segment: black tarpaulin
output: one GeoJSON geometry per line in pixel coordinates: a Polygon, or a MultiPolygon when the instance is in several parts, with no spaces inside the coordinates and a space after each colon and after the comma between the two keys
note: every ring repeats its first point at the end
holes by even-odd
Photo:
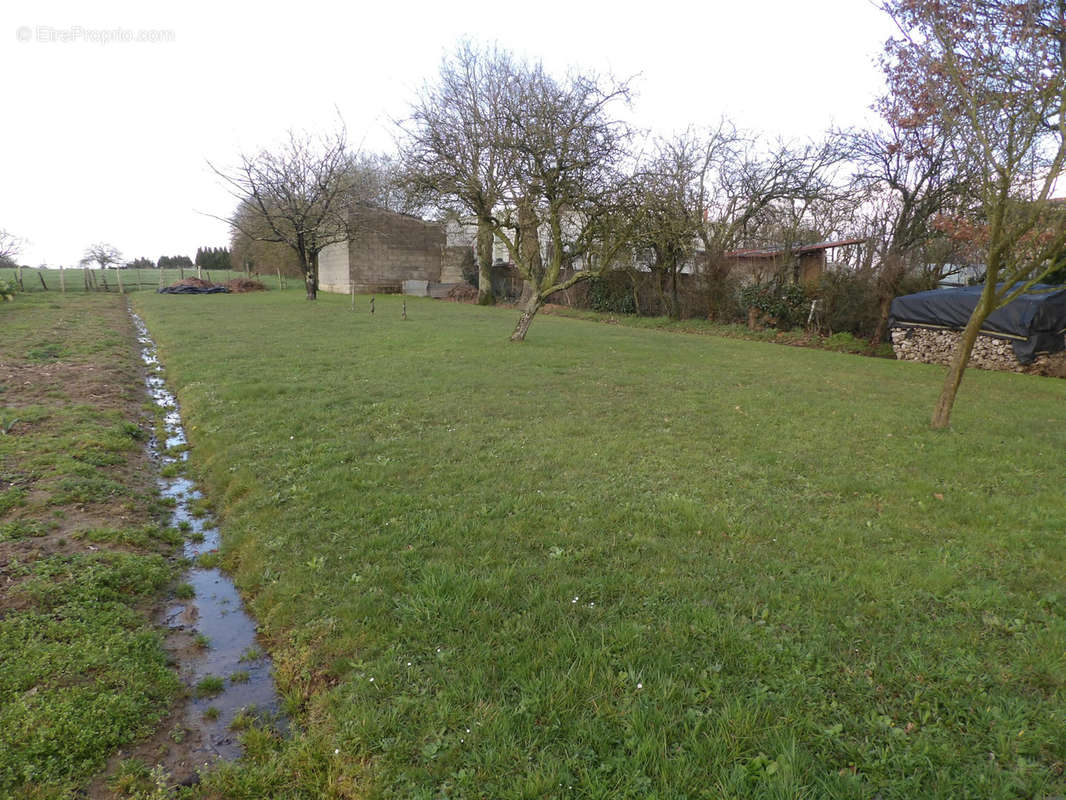
{"type": "MultiPolygon", "coordinates": [[[[984,322],[980,333],[1010,340],[1020,364],[1030,364],[1037,354],[1058,352],[1066,349],[1066,287],[1037,284],[1007,305],[992,312],[984,322]]],[[[932,290],[899,297],[892,301],[889,323],[891,327],[911,327],[962,330],[966,325],[980,297],[983,286],[977,285],[955,289],[932,290]]]]}
{"type": "Polygon", "coordinates": [[[226,286],[212,286],[206,287],[202,286],[182,285],[176,285],[158,289],[156,293],[179,294],[200,294],[229,293],[230,291],[226,286]]]}

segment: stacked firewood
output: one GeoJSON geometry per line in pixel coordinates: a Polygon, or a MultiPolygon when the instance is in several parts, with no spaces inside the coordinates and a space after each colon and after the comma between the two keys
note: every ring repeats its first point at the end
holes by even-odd
{"type": "MultiPolygon", "coordinates": [[[[1066,353],[1062,352],[1049,355],[1038,355],[1031,364],[1023,365],[1017,360],[1011,341],[980,334],[975,342],[969,363],[970,367],[992,370],[1011,371],[1020,373],[1066,377],[1066,353]]],[[[916,328],[893,328],[891,333],[893,348],[897,359],[934,364],[949,364],[957,346],[961,335],[959,331],[916,328]]]]}

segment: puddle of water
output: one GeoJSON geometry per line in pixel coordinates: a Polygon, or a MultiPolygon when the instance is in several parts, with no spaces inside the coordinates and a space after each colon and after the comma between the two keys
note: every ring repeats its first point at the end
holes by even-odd
{"type": "MultiPolygon", "coordinates": [[[[284,730],[285,726],[272,676],[272,663],[257,642],[255,621],[246,613],[233,581],[217,568],[193,567],[186,572],[183,579],[193,587],[196,596],[189,601],[174,602],[165,610],[164,623],[172,629],[180,629],[205,638],[208,644],[180,666],[190,691],[186,709],[186,725],[200,733],[203,755],[232,760],[242,753],[236,734],[229,729],[234,717],[246,710],[284,730]],[[212,697],[196,698],[191,690],[206,676],[223,679],[223,690],[212,697]],[[205,713],[214,708],[218,716],[205,713]]],[[[154,403],[165,410],[163,442],[153,435],[148,449],[162,467],[187,460],[188,452],[172,453],[171,449],[186,444],[177,401],[165,386],[156,349],[143,321],[131,311],[147,372],[146,387],[154,403]]],[[[157,482],[162,496],[175,502],[171,524],[185,528],[184,557],[191,559],[219,548],[219,529],[207,518],[192,514],[192,504],[203,497],[190,479],[180,477],[160,477],[157,482]]]]}

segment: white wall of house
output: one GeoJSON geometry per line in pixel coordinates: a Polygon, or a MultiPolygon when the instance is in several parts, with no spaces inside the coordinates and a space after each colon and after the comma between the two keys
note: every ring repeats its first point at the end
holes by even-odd
{"type": "Polygon", "coordinates": [[[349,265],[349,245],[347,241],[330,244],[319,253],[319,286],[322,291],[348,293],[351,281],[349,265]]]}

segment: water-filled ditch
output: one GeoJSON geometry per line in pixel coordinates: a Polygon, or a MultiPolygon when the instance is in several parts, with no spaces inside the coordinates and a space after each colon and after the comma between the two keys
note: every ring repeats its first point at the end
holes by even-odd
{"type": "Polygon", "coordinates": [[[193,754],[197,760],[213,758],[235,759],[242,751],[232,722],[242,711],[284,728],[272,675],[272,663],[257,641],[255,622],[245,611],[233,581],[216,566],[199,566],[196,561],[201,555],[214,553],[219,547],[219,530],[212,520],[198,512],[196,503],[203,497],[192,481],[180,475],[169,477],[174,467],[187,461],[186,441],[177,400],[165,384],[156,348],[142,319],[131,311],[146,370],[146,385],[153,402],[164,412],[163,435],[150,438],[149,450],[162,469],[158,484],[162,496],[174,500],[172,523],[184,532],[183,555],[194,562],[183,578],[193,589],[192,598],[173,601],[165,610],[165,625],[191,634],[197,646],[183,649],[179,669],[189,688],[185,725],[200,735],[194,737],[200,752],[193,754]]]}

